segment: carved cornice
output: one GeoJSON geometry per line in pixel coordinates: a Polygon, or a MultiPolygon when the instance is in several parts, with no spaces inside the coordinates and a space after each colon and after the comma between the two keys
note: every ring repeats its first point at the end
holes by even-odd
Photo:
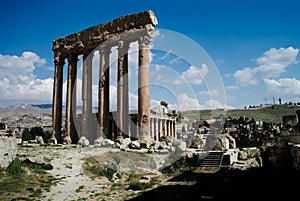
{"type": "Polygon", "coordinates": [[[118,54],[120,55],[124,55],[128,53],[130,43],[128,41],[124,41],[120,40],[122,41],[118,41],[118,54]]]}
{"type": "Polygon", "coordinates": [[[153,32],[153,27],[157,25],[158,23],[157,19],[154,13],[150,10],[141,13],[126,15],[109,22],[91,27],[82,31],[54,40],[52,50],[55,52],[59,52],[61,56],[66,58],[70,54],[83,54],[83,51],[88,49],[91,50],[95,49],[97,46],[109,40],[111,47],[117,45],[117,41],[122,40],[131,41],[135,41],[142,35],[149,35],[149,32],[153,32]]]}
{"type": "Polygon", "coordinates": [[[150,44],[151,40],[151,37],[149,36],[141,36],[138,41],[139,46],[139,50],[140,49],[146,48],[149,49],[150,44]]]}

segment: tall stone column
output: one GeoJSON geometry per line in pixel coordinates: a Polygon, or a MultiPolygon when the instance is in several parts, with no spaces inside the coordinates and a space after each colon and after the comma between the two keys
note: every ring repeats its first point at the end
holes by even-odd
{"type": "Polygon", "coordinates": [[[111,51],[110,47],[102,46],[101,46],[99,51],[100,55],[99,77],[98,107],[98,122],[101,136],[103,133],[107,138],[111,138],[111,136],[109,136],[109,106],[110,108],[109,101],[109,56],[111,52],[111,51]]]}
{"type": "Polygon", "coordinates": [[[157,118],[155,118],[155,124],[154,127],[155,125],[154,129],[155,135],[155,140],[158,141],[159,141],[159,123],[157,118]]]}
{"type": "Polygon", "coordinates": [[[66,108],[66,124],[65,122],[66,128],[65,136],[63,140],[64,144],[77,143],[78,139],[78,137],[75,126],[76,110],[76,85],[77,65],[78,59],[77,55],[69,55],[68,60],[68,70],[67,87],[66,108]]]}
{"type": "Polygon", "coordinates": [[[150,118],[150,138],[153,139],[154,137],[154,129],[153,131],[154,127],[153,124],[154,126],[153,122],[154,124],[153,118],[150,118]]]}
{"type": "Polygon", "coordinates": [[[138,69],[138,115],[139,137],[139,141],[147,143],[150,139],[150,76],[149,57],[149,53],[150,37],[144,36],[140,38],[139,38],[138,42],[139,44],[138,69]]]}
{"type": "Polygon", "coordinates": [[[58,140],[59,141],[61,140],[61,136],[62,118],[62,94],[63,88],[62,90],[63,82],[63,74],[64,58],[59,57],[55,57],[54,61],[55,65],[54,76],[53,95],[52,119],[53,128],[52,135],[49,141],[51,143],[56,144],[58,140]]]}
{"type": "Polygon", "coordinates": [[[169,129],[170,127],[169,135],[173,137],[174,137],[173,134],[173,120],[170,120],[169,124],[170,122],[169,129]]]}
{"type": "Polygon", "coordinates": [[[173,125],[174,137],[177,138],[177,131],[176,120],[175,120],[173,125]]]}
{"type": "Polygon", "coordinates": [[[128,135],[129,110],[128,107],[129,107],[128,94],[128,53],[129,45],[130,44],[125,41],[119,41],[118,44],[118,69],[117,90],[117,126],[118,124],[117,139],[115,139],[119,141],[122,140],[124,135],[128,135]]]}
{"type": "Polygon", "coordinates": [[[160,118],[158,119],[159,123],[158,137],[158,142],[160,139],[162,135],[163,137],[163,125],[162,118],[160,118]]]}
{"type": "Polygon", "coordinates": [[[83,59],[82,84],[82,100],[83,104],[82,113],[82,124],[81,135],[87,137],[90,141],[91,136],[92,136],[91,132],[92,132],[90,119],[91,121],[92,107],[92,61],[93,57],[94,56],[90,55],[90,51],[86,51],[83,55],[83,59]]]}

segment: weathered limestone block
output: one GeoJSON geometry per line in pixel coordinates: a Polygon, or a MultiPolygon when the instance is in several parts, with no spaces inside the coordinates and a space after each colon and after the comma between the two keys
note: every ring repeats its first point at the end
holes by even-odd
{"type": "Polygon", "coordinates": [[[205,140],[201,137],[200,136],[196,136],[193,140],[191,145],[190,148],[194,148],[199,149],[203,148],[204,144],[205,144],[205,140]]]}
{"type": "Polygon", "coordinates": [[[284,126],[286,128],[294,127],[296,124],[297,126],[298,120],[296,115],[284,115],[286,116],[282,116],[283,127],[284,126]]]}
{"type": "Polygon", "coordinates": [[[44,144],[44,140],[43,140],[42,136],[36,136],[35,141],[36,139],[37,143],[42,144],[44,144]]]}
{"type": "Polygon", "coordinates": [[[79,140],[77,144],[80,145],[82,145],[84,147],[89,146],[89,140],[84,136],[82,136],[79,140]]]}
{"type": "Polygon", "coordinates": [[[9,165],[15,158],[17,154],[17,146],[14,140],[14,138],[0,137],[0,168],[6,169],[9,165]]]}
{"type": "Polygon", "coordinates": [[[237,149],[239,148],[234,149],[230,149],[223,155],[229,155],[230,159],[229,163],[231,167],[231,168],[244,170],[247,169],[254,167],[262,167],[263,163],[262,162],[261,154],[259,148],[255,147],[248,147],[250,148],[237,149]]]}
{"type": "Polygon", "coordinates": [[[99,137],[94,141],[94,145],[97,146],[102,146],[102,144],[103,140],[104,140],[102,136],[100,137],[99,137]]]}

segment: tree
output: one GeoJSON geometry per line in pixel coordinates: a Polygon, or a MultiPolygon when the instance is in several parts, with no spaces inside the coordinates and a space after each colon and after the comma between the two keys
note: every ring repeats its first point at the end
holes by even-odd
{"type": "Polygon", "coordinates": [[[43,128],[41,127],[36,126],[36,127],[31,128],[30,132],[33,138],[34,140],[36,136],[43,136],[44,134],[43,128]]]}
{"type": "Polygon", "coordinates": [[[32,139],[32,136],[30,130],[27,128],[25,128],[22,133],[22,141],[27,141],[32,139]]]}

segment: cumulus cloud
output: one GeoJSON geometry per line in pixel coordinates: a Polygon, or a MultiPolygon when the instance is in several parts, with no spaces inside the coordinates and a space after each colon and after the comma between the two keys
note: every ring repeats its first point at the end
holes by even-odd
{"type": "Polygon", "coordinates": [[[269,90],[269,94],[280,96],[289,96],[300,95],[300,81],[295,78],[282,78],[278,80],[270,79],[265,79],[264,81],[267,86],[269,90]]]}
{"type": "Polygon", "coordinates": [[[178,103],[176,104],[170,104],[170,109],[175,109],[179,111],[192,110],[212,109],[218,109],[222,108],[227,109],[233,109],[234,107],[224,104],[220,103],[218,100],[214,100],[212,99],[207,101],[203,104],[200,104],[197,98],[195,97],[190,97],[188,94],[184,93],[182,94],[181,94],[177,97],[178,103]]]}
{"type": "Polygon", "coordinates": [[[186,93],[182,93],[184,94],[180,94],[177,98],[178,98],[179,105],[174,105],[173,108],[174,108],[181,111],[182,110],[197,110],[202,109],[202,107],[199,103],[197,98],[191,97],[189,97],[186,93]]]}
{"type": "Polygon", "coordinates": [[[235,90],[239,89],[239,87],[234,85],[231,85],[226,87],[228,90],[235,90]]]}
{"type": "Polygon", "coordinates": [[[38,67],[42,66],[46,63],[46,59],[41,59],[38,55],[32,52],[23,52],[21,56],[12,55],[4,55],[0,54],[0,68],[1,72],[0,77],[14,75],[19,74],[17,75],[32,73],[36,67],[38,67]]]}
{"type": "Polygon", "coordinates": [[[285,72],[286,68],[291,64],[296,63],[296,58],[300,50],[292,47],[287,48],[283,48],[275,49],[277,48],[272,48],[264,53],[263,56],[256,59],[257,67],[251,68],[248,67],[241,70],[236,71],[233,75],[235,80],[241,85],[257,85],[260,80],[274,78],[278,77],[281,73],[285,72]]]}
{"type": "Polygon", "coordinates": [[[200,90],[199,95],[205,95],[212,96],[216,96],[218,93],[219,92],[215,89],[211,89],[213,90],[201,91],[200,90]]]}
{"type": "Polygon", "coordinates": [[[198,85],[202,83],[204,78],[207,74],[208,72],[208,68],[206,64],[202,64],[202,67],[200,68],[198,68],[194,66],[190,66],[188,70],[187,68],[187,71],[184,71],[179,79],[174,80],[174,84],[182,84],[185,80],[185,82],[198,85]]]}
{"type": "Polygon", "coordinates": [[[204,105],[202,106],[206,109],[234,109],[234,107],[224,104],[221,103],[217,100],[210,100],[206,101],[204,105]]]}
{"type": "Polygon", "coordinates": [[[30,52],[23,52],[21,56],[11,55],[4,55],[0,54],[0,72],[1,70],[0,79],[0,98],[3,103],[11,104],[23,102],[40,103],[48,103],[52,101],[53,79],[49,78],[45,79],[39,79],[33,74],[34,70],[38,67],[42,67],[46,64],[46,60],[39,57],[36,53],[30,52]]]}

